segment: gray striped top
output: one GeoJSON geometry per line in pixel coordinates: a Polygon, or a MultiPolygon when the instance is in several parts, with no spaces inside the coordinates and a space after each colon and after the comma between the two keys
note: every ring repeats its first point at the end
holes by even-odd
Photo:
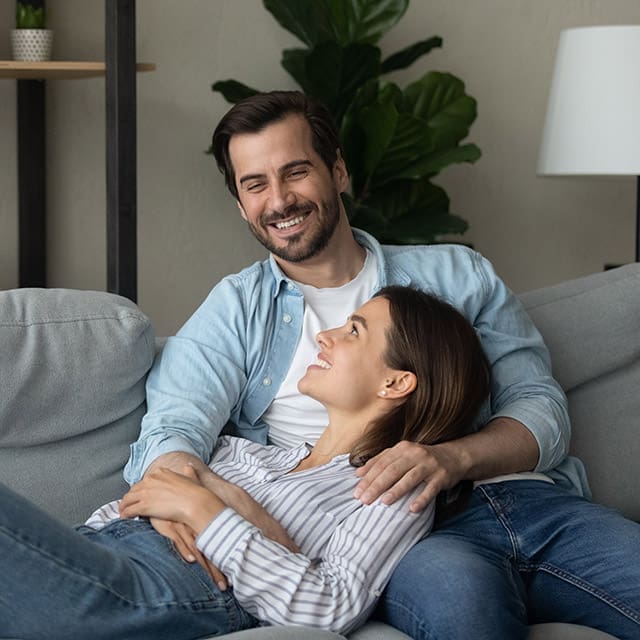
{"type": "MultiPolygon", "coordinates": [[[[358,480],[346,454],[335,457],[327,464],[299,472],[289,473],[309,452],[305,444],[292,449],[261,445],[245,439],[225,436],[220,439],[209,466],[219,475],[244,489],[282,524],[302,552],[296,554],[262,535],[260,531],[229,508],[220,513],[198,537],[197,546],[227,577],[239,602],[256,617],[268,623],[312,626],[340,633],[347,633],[365,622],[399,560],[419,540],[429,532],[433,524],[434,504],[418,514],[409,513],[409,504],[420,488],[389,507],[378,502],[365,506],[351,496],[358,480]]],[[[96,512],[86,523],[98,528],[117,516],[117,505],[111,503],[96,512]]]]}

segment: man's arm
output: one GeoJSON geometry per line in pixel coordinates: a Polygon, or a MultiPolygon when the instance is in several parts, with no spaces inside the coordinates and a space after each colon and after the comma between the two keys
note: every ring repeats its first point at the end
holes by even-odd
{"type": "Polygon", "coordinates": [[[552,469],[566,456],[569,447],[570,427],[566,397],[559,385],[552,377],[549,353],[540,335],[519,301],[494,272],[490,263],[478,254],[461,248],[450,254],[451,262],[441,265],[442,291],[452,288],[447,299],[458,307],[474,325],[492,368],[491,402],[479,423],[486,423],[480,431],[459,440],[426,447],[410,443],[402,443],[378,455],[357,472],[362,477],[355,494],[368,502],[388,491],[387,500],[394,500],[423,481],[427,483],[424,496],[413,506],[420,509],[441,490],[452,488],[461,480],[480,480],[507,473],[536,470],[542,472],[552,469]]]}
{"type": "MultiPolygon", "coordinates": [[[[130,485],[140,481],[148,467],[160,456],[164,457],[163,466],[171,465],[171,459],[163,456],[177,452],[188,454],[204,462],[208,461],[218,436],[227,422],[246,385],[246,314],[236,288],[229,280],[225,279],[215,287],[204,302],[174,337],[169,338],[151,370],[146,383],[147,412],[143,418],[139,438],[131,447],[131,456],[125,468],[124,477],[130,485]]],[[[178,456],[174,470],[178,471],[184,467],[184,459],[178,456]]]]}

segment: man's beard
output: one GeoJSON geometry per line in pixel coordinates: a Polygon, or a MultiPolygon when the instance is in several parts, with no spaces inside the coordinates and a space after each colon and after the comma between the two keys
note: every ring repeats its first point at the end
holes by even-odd
{"type": "Polygon", "coordinates": [[[313,203],[306,203],[290,207],[280,215],[262,215],[259,226],[247,221],[248,227],[257,240],[271,253],[278,258],[291,263],[299,263],[314,257],[327,247],[338,225],[340,215],[339,194],[335,190],[329,201],[321,201],[321,208],[313,203]],[[304,230],[287,238],[285,246],[278,246],[271,240],[265,227],[280,219],[286,219],[298,213],[311,215],[315,212],[318,217],[318,226],[314,229],[304,230]]]}

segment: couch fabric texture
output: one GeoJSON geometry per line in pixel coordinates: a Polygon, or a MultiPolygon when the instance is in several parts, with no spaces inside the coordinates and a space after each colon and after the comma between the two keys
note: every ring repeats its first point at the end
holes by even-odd
{"type": "MultiPolygon", "coordinates": [[[[58,289],[16,289],[0,293],[0,480],[68,524],[82,522],[94,508],[122,494],[126,488],[121,472],[129,454],[128,444],[136,439],[145,406],[144,383],[157,347],[150,322],[137,306],[124,298],[107,293],[58,289]]],[[[637,462],[640,456],[640,435],[637,429],[640,403],[640,265],[635,264],[527,293],[520,296],[551,351],[554,374],[568,394],[573,427],[572,452],[584,461],[595,500],[620,510],[628,517],[640,521],[637,462]]],[[[576,625],[549,624],[532,626],[530,640],[602,640],[611,636],[576,625]]],[[[234,640],[267,640],[283,638],[331,639],[339,636],[319,631],[279,628],[262,628],[226,636],[234,640]]],[[[373,621],[350,636],[355,640],[401,640],[407,636],[373,621]]]]}

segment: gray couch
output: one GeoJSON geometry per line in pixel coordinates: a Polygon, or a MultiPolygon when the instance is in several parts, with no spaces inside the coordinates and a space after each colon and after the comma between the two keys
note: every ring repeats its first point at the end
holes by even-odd
{"type": "MultiPolygon", "coordinates": [[[[150,322],[138,308],[126,299],[104,293],[56,289],[18,289],[0,293],[0,479],[67,523],[82,522],[94,507],[122,494],[125,488],[121,475],[131,441],[135,440],[145,405],[144,380],[154,357],[156,343],[150,322]]],[[[640,392],[640,265],[632,265],[524,294],[521,298],[545,338],[552,354],[555,375],[569,396],[573,428],[572,450],[586,465],[595,500],[619,509],[629,517],[640,521],[637,462],[640,457],[640,392]]],[[[584,627],[560,624],[532,625],[531,640],[595,640],[611,637],[584,627]]],[[[227,636],[236,640],[264,640],[286,638],[338,638],[333,634],[297,628],[264,628],[227,636]]],[[[359,640],[401,640],[407,636],[373,621],[350,637],[359,640]]]]}

